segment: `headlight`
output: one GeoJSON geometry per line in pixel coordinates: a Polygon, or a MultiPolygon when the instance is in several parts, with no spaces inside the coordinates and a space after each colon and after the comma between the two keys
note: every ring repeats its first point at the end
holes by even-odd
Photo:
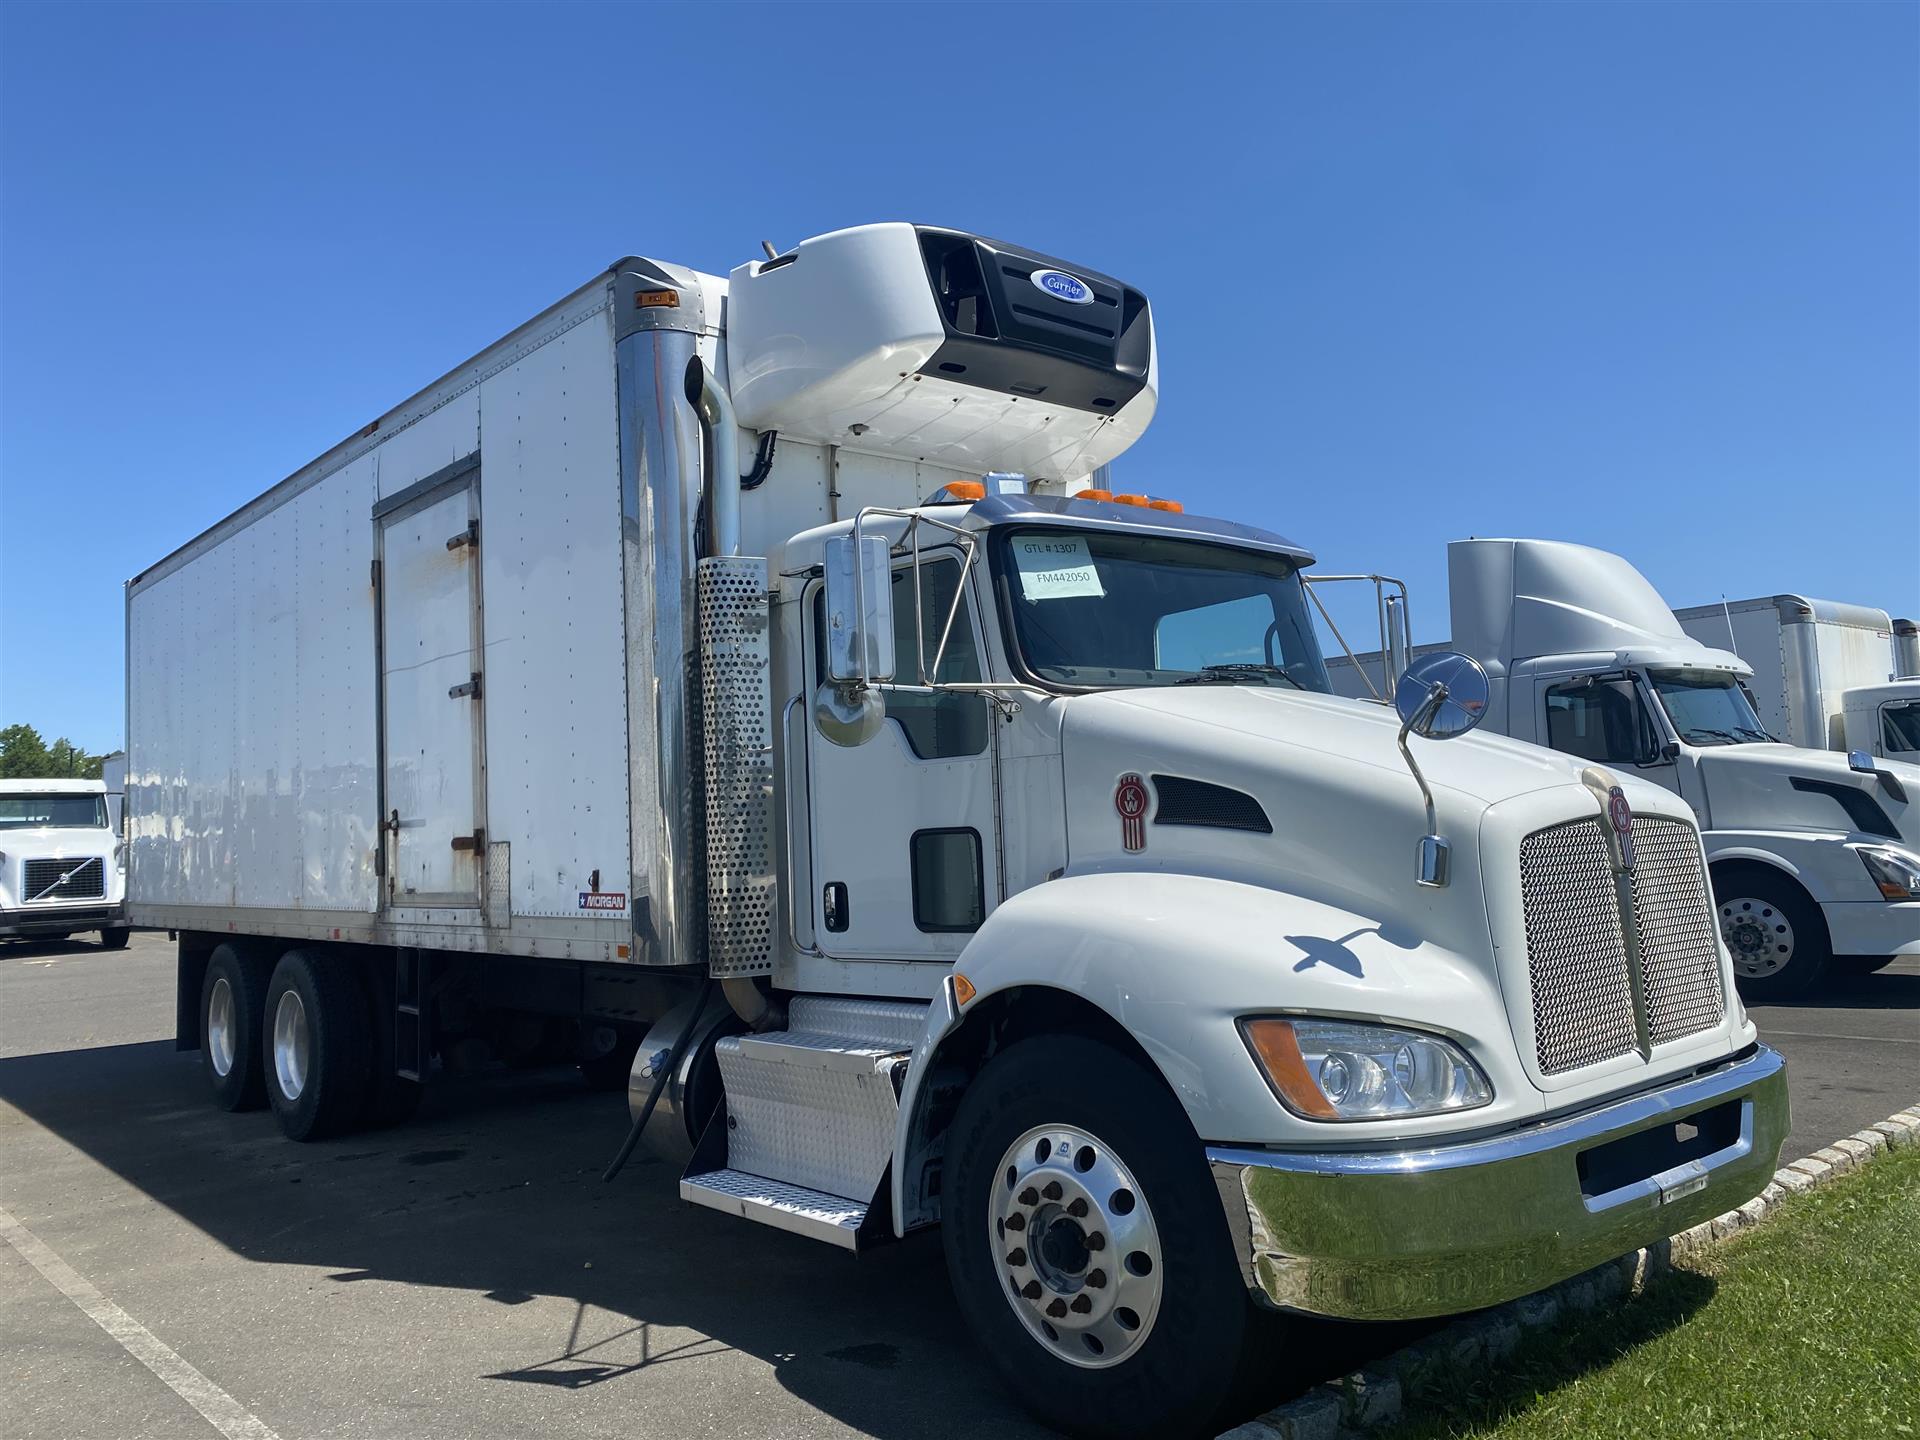
{"type": "Polygon", "coordinates": [[[1473,1061],[1452,1042],[1429,1034],[1390,1026],[1328,1020],[1261,1018],[1241,1022],[1243,1037],[1284,1105],[1302,1118],[1331,1121],[1409,1117],[1477,1108],[1492,1101],[1491,1085],[1473,1061]]]}
{"type": "Polygon", "coordinates": [[[1891,847],[1861,846],[1857,851],[1870,876],[1885,899],[1894,901],[1920,898],[1920,857],[1891,847]]]}

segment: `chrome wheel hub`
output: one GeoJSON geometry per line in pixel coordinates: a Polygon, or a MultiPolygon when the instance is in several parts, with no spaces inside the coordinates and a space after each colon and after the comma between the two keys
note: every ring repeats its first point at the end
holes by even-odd
{"type": "Polygon", "coordinates": [[[236,1042],[236,1024],[233,992],[227,978],[221,977],[216,979],[211,991],[208,1004],[207,1029],[209,1058],[216,1076],[224,1079],[231,1071],[234,1063],[236,1042]]]}
{"type": "Polygon", "coordinates": [[[1160,1240],[1146,1197],[1125,1163],[1096,1136],[1071,1126],[1044,1126],[1028,1131],[1007,1149],[998,1168],[989,1209],[989,1246],[1002,1270],[1010,1304],[1032,1336],[1059,1358],[1082,1368],[1106,1368],[1125,1360],[1144,1342],[1156,1318],[1164,1282],[1160,1240]]]}
{"type": "Polygon", "coordinates": [[[298,1100],[303,1092],[309,1068],[311,1043],[308,1023],[303,1004],[297,992],[290,989],[282,993],[275,1011],[272,1038],[275,1075],[282,1095],[289,1100],[298,1100]]]}
{"type": "Polygon", "coordinates": [[[1749,977],[1769,976],[1786,967],[1792,960],[1795,947],[1794,931],[1788,918],[1769,902],[1749,897],[1731,899],[1719,907],[1722,934],[1737,974],[1749,977]]]}

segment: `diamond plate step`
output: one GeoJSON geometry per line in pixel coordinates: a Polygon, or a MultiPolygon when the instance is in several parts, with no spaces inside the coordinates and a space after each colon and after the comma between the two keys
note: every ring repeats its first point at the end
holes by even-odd
{"type": "Polygon", "coordinates": [[[907,1063],[907,1052],[888,1040],[870,1041],[814,1032],[787,1031],[725,1038],[715,1045],[727,1106],[726,1163],[729,1168],[863,1203],[871,1198],[891,1156],[898,1110],[894,1071],[907,1063]]]}
{"type": "Polygon", "coordinates": [[[722,1169],[680,1180],[681,1199],[851,1250],[858,1248],[858,1233],[870,1207],[802,1186],[772,1180],[735,1169],[722,1169]]]}

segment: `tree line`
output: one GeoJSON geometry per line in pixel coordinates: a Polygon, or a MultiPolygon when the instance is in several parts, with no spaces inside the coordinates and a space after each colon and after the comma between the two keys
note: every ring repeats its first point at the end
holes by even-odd
{"type": "Polygon", "coordinates": [[[49,745],[32,725],[16,724],[0,728],[0,778],[57,778],[100,779],[104,755],[90,754],[64,737],[57,738],[49,745]]]}

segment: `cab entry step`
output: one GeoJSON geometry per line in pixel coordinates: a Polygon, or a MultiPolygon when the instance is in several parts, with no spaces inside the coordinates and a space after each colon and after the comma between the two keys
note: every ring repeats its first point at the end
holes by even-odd
{"type": "Polygon", "coordinates": [[[867,1204],[732,1169],[723,1169],[680,1180],[680,1196],[684,1200],[803,1235],[850,1250],[858,1248],[858,1234],[869,1209],[867,1204]]]}

